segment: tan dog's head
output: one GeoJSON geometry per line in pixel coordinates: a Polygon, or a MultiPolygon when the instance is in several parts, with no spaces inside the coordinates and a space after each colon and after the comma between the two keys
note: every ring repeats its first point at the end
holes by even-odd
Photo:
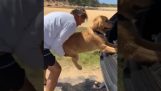
{"type": "Polygon", "coordinates": [[[99,15],[101,16],[98,16],[94,19],[92,24],[91,27],[93,31],[97,31],[104,32],[112,28],[112,22],[111,24],[106,16],[99,15]]]}

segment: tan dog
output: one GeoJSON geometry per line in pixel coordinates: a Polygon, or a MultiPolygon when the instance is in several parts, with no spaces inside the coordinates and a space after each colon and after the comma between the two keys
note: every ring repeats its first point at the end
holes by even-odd
{"type": "Polygon", "coordinates": [[[108,22],[108,18],[104,16],[99,16],[94,19],[92,24],[91,27],[87,28],[89,29],[82,32],[77,32],[72,35],[63,45],[64,50],[65,52],[65,56],[73,57],[72,58],[72,60],[75,66],[80,70],[82,69],[82,65],[81,67],[77,62],[79,59],[79,58],[78,54],[83,52],[90,51],[98,49],[101,49],[99,50],[104,52],[111,53],[116,53],[116,49],[113,47],[115,46],[109,43],[106,44],[105,41],[105,37],[101,34],[103,33],[110,28],[112,28],[112,24],[108,22]]]}

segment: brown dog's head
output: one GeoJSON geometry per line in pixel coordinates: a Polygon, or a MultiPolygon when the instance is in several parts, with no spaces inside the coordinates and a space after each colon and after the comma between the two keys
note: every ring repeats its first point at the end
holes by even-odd
{"type": "Polygon", "coordinates": [[[138,14],[142,12],[146,12],[154,3],[154,0],[132,0],[134,1],[128,0],[119,0],[118,5],[119,10],[119,14],[120,14],[129,19],[132,19],[133,18],[138,14]]]}
{"type": "Polygon", "coordinates": [[[101,16],[97,16],[96,19],[95,17],[91,26],[92,30],[95,31],[104,32],[112,28],[112,22],[111,24],[106,16],[99,15],[101,16]]]}

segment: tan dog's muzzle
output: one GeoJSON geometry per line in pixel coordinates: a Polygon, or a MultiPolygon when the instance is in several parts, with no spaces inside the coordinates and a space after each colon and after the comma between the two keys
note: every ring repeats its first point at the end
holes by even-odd
{"type": "Polygon", "coordinates": [[[104,32],[111,30],[113,26],[113,23],[109,21],[108,20],[104,26],[103,31],[104,32]]]}

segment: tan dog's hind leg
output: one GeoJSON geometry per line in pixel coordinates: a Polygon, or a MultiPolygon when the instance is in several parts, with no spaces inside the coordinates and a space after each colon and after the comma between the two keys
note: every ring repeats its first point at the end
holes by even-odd
{"type": "Polygon", "coordinates": [[[72,61],[78,70],[82,70],[82,66],[78,64],[79,56],[78,55],[74,55],[73,57],[72,55],[72,61]]]}

